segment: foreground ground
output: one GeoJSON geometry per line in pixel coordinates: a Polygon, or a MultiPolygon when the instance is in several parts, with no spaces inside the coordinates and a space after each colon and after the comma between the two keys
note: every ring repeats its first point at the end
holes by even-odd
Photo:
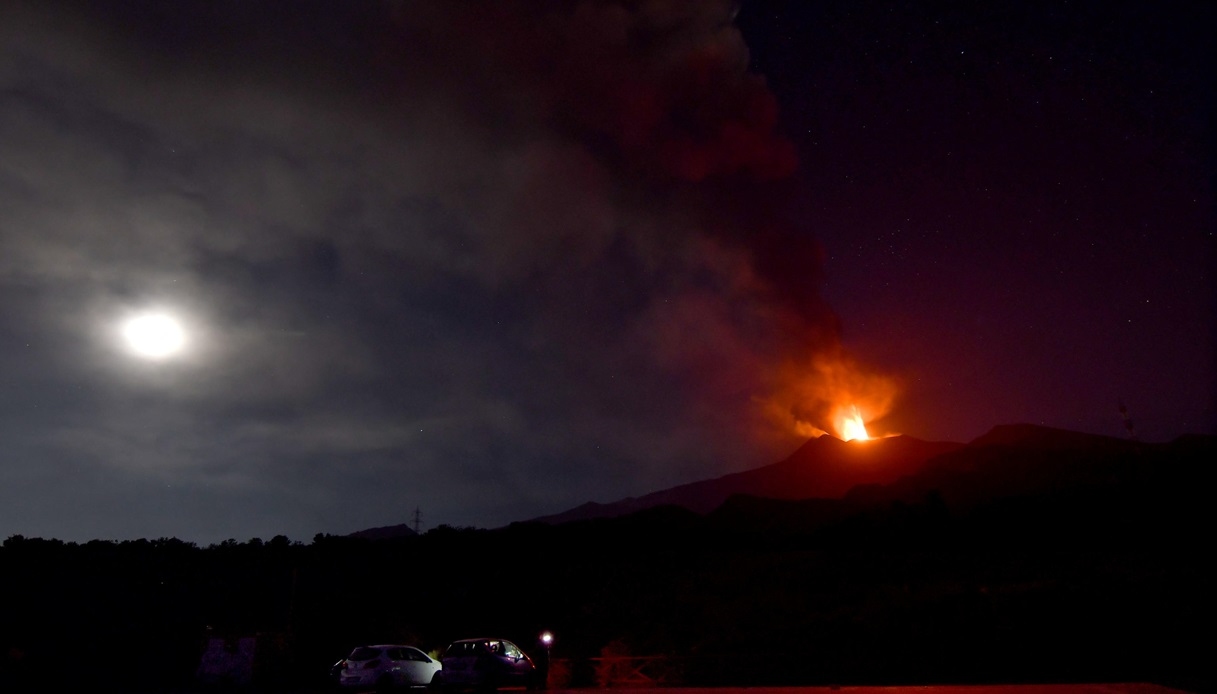
{"type": "MultiPolygon", "coordinates": [[[[547,694],[587,694],[617,692],[621,694],[826,694],[830,693],[847,694],[1187,694],[1188,690],[1178,689],[1147,683],[1080,683],[1074,684],[977,685],[907,686],[775,687],[673,687],[669,688],[631,687],[606,689],[592,688],[559,689],[553,688],[546,690],[547,694]]],[[[307,691],[296,694],[321,694],[321,692],[307,691]]],[[[326,688],[325,692],[334,692],[338,690],[326,688]]],[[[523,691],[510,689],[501,691],[508,692],[523,691]]]]}

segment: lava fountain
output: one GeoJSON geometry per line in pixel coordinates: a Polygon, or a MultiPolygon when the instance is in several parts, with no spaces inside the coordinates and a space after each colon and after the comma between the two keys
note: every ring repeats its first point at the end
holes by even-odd
{"type": "Polygon", "coordinates": [[[864,421],[856,405],[851,405],[848,409],[847,413],[843,415],[838,415],[835,422],[835,427],[841,439],[845,441],[857,440],[861,441],[870,440],[864,421]]]}

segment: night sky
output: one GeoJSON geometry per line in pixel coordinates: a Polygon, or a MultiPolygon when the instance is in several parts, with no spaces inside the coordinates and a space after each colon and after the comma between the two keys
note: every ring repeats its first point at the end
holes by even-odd
{"type": "Polygon", "coordinates": [[[856,406],[873,433],[965,442],[1000,424],[1023,422],[1124,437],[1121,402],[1143,440],[1217,432],[1213,154],[1214,10],[1203,2],[576,2],[5,1],[0,10],[0,533],[76,540],[174,536],[203,543],[284,534],[295,540],[409,521],[418,507],[424,524],[490,527],[777,461],[856,406]],[[177,322],[179,350],[130,343],[128,322],[153,313],[177,322]]]}

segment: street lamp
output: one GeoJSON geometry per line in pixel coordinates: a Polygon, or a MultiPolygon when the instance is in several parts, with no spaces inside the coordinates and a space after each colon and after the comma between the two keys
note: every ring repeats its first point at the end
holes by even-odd
{"type": "Polygon", "coordinates": [[[539,642],[541,646],[537,676],[539,689],[548,689],[548,674],[550,662],[550,649],[554,640],[554,636],[550,631],[546,630],[539,635],[539,642]]]}

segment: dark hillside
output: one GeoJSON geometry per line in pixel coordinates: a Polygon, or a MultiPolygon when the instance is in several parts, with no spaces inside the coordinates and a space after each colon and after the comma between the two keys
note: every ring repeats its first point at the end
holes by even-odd
{"type": "Polygon", "coordinates": [[[11,536],[0,548],[0,587],[10,599],[0,605],[0,648],[6,692],[53,667],[66,684],[121,684],[125,689],[151,691],[190,684],[206,636],[260,635],[257,678],[263,688],[321,685],[328,666],[358,643],[408,641],[429,650],[470,634],[500,634],[529,648],[542,628],[557,634],[554,656],[567,662],[568,683],[595,684],[590,658],[609,652],[662,657],[669,681],[695,685],[781,685],[988,682],[1150,681],[1195,690],[1214,688],[1207,639],[1197,638],[1214,622],[1208,531],[1215,521],[1207,481],[1217,438],[1191,437],[1169,444],[1073,450],[1008,442],[969,446],[940,457],[935,466],[891,486],[869,488],[841,499],[775,500],[739,495],[705,516],[677,507],[658,507],[624,517],[559,524],[524,523],[497,530],[438,528],[419,536],[381,541],[319,535],[308,546],[282,538],[198,547],[172,540],[76,544],[11,536]],[[89,643],[70,669],[57,668],[66,634],[89,643]],[[132,652],[152,666],[130,669],[132,652]]]}
{"type": "Polygon", "coordinates": [[[961,444],[950,442],[929,442],[906,436],[898,436],[862,442],[848,442],[826,435],[808,441],[786,459],[766,466],[687,484],[606,504],[588,503],[562,513],[535,519],[540,522],[555,523],[619,516],[658,506],[673,505],[704,513],[712,511],[733,495],[739,494],[778,499],[838,498],[857,485],[890,483],[918,471],[926,462],[940,455],[960,448],[961,444]]]}

